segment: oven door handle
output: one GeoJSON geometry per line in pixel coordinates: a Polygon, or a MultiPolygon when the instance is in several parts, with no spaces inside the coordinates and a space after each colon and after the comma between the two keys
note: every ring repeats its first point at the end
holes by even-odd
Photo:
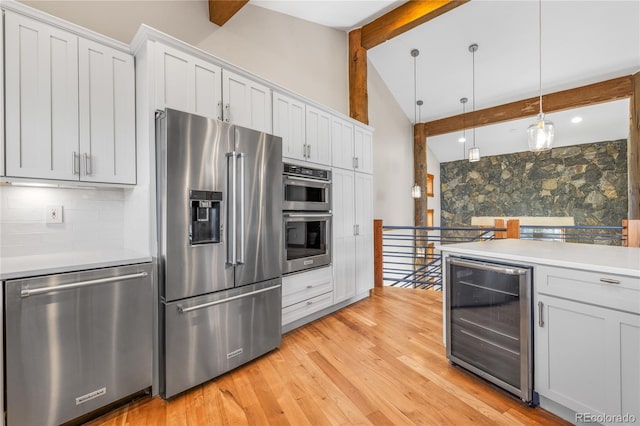
{"type": "Polygon", "coordinates": [[[471,261],[463,260],[459,259],[449,258],[450,263],[456,265],[479,269],[494,272],[510,275],[524,275],[529,271],[526,269],[508,266],[497,265],[493,265],[488,263],[476,261],[471,261]]]}
{"type": "Polygon", "coordinates": [[[329,213],[285,213],[282,215],[286,218],[331,218],[333,214],[329,213]]]}
{"type": "Polygon", "coordinates": [[[325,187],[329,186],[330,183],[331,185],[331,180],[325,180],[309,178],[295,176],[289,175],[284,175],[285,181],[299,181],[308,183],[312,183],[319,187],[325,187]]]}

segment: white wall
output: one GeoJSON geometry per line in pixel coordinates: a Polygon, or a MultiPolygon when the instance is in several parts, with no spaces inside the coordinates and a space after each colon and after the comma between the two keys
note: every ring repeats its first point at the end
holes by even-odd
{"type": "Polygon", "coordinates": [[[411,188],[414,179],[413,164],[413,126],[401,109],[370,61],[368,67],[368,88],[370,125],[375,128],[373,156],[374,162],[374,218],[383,220],[384,225],[397,225],[412,226],[414,222],[414,203],[411,197],[411,188]]]}
{"type": "Polygon", "coordinates": [[[1,186],[0,191],[0,257],[6,257],[36,254],[50,254],[66,251],[96,250],[123,247],[124,224],[123,209],[124,189],[107,190],[85,189],[41,188],[15,186],[1,186]],[[48,205],[63,205],[63,224],[46,224],[45,219],[45,210],[48,205]]]}

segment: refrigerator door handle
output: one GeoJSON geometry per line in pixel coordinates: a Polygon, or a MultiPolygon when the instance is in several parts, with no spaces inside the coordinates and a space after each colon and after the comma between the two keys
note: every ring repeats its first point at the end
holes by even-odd
{"type": "Polygon", "coordinates": [[[240,177],[239,179],[240,215],[239,220],[240,224],[239,231],[239,249],[236,256],[237,264],[245,264],[245,153],[240,153],[236,155],[240,160],[239,173],[240,177]]]}
{"type": "Polygon", "coordinates": [[[271,291],[282,286],[278,283],[277,285],[264,288],[246,293],[202,304],[185,308],[179,305],[177,307],[178,312],[182,314],[210,307],[240,299],[249,297],[254,296],[258,294],[266,292],[271,291]]]}
{"type": "Polygon", "coordinates": [[[227,263],[231,265],[236,265],[236,235],[237,225],[235,208],[236,204],[236,190],[237,168],[237,152],[226,153],[227,163],[227,194],[228,199],[227,206],[227,220],[228,224],[227,229],[228,234],[227,241],[227,263]],[[229,160],[231,160],[231,166],[229,166],[229,160]]]}

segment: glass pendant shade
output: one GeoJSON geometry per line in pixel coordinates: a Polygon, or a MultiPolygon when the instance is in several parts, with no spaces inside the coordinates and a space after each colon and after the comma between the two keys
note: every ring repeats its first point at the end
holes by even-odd
{"type": "Polygon", "coordinates": [[[478,147],[473,147],[469,149],[468,154],[468,161],[471,162],[478,162],[480,159],[480,151],[478,147]]]}
{"type": "Polygon", "coordinates": [[[418,184],[414,184],[411,189],[411,192],[412,198],[417,199],[421,198],[421,188],[418,184]]]}
{"type": "Polygon", "coordinates": [[[528,144],[530,151],[535,152],[539,152],[546,151],[552,148],[554,135],[554,124],[550,121],[545,119],[543,114],[539,114],[535,123],[532,124],[527,128],[528,144]]]}

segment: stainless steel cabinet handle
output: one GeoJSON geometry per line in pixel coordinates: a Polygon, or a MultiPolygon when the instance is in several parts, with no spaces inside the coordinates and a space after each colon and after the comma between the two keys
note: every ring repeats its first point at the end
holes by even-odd
{"type": "Polygon", "coordinates": [[[618,280],[613,279],[609,278],[600,278],[600,282],[612,284],[619,284],[622,283],[618,280]]]}
{"type": "Polygon", "coordinates": [[[91,157],[89,154],[85,153],[83,154],[85,170],[85,175],[87,175],[87,176],[92,174],[91,163],[91,157]]]}
{"type": "Polygon", "coordinates": [[[356,163],[356,157],[352,157],[352,166],[354,169],[357,168],[356,163]]]}
{"type": "Polygon", "coordinates": [[[332,217],[332,213],[284,213],[283,216],[287,218],[328,218],[332,217]]]}
{"type": "Polygon", "coordinates": [[[237,264],[245,264],[245,154],[241,153],[237,156],[240,160],[240,181],[239,185],[240,189],[240,219],[239,246],[239,251],[237,255],[237,264]]]}
{"type": "Polygon", "coordinates": [[[186,313],[214,306],[225,303],[243,298],[248,297],[275,289],[281,286],[280,284],[277,285],[257,290],[247,293],[218,300],[186,308],[179,305],[177,307],[178,312],[182,313],[186,313]]]}
{"type": "Polygon", "coordinates": [[[311,285],[307,285],[306,287],[307,289],[311,289],[314,287],[311,285]]]}
{"type": "Polygon", "coordinates": [[[235,210],[236,200],[236,152],[226,153],[227,161],[227,221],[228,225],[227,228],[228,232],[227,239],[227,263],[231,265],[236,265],[236,225],[237,227],[235,210]],[[231,160],[231,165],[229,165],[229,160],[231,160]]]}
{"type": "Polygon", "coordinates": [[[309,186],[316,187],[322,187],[320,188],[328,187],[331,182],[331,180],[324,181],[319,181],[315,179],[300,177],[295,176],[285,175],[285,182],[290,183],[289,181],[299,181],[312,183],[315,185],[311,185],[309,186]]]}
{"type": "Polygon", "coordinates": [[[231,115],[230,112],[230,104],[227,103],[225,106],[225,120],[226,122],[230,122],[231,115]]]}
{"type": "Polygon", "coordinates": [[[311,156],[311,145],[308,144],[307,147],[307,158],[310,158],[311,156]]]}
{"type": "Polygon", "coordinates": [[[217,103],[218,113],[217,119],[220,120],[222,120],[223,111],[222,108],[222,103],[221,101],[217,103]]]}
{"type": "Polygon", "coordinates": [[[544,327],[544,322],[543,318],[544,306],[542,301],[539,301],[538,304],[538,323],[539,327],[544,327]]]}
{"type": "Polygon", "coordinates": [[[355,157],[355,168],[359,168],[359,157],[355,157]]]}
{"type": "Polygon", "coordinates": [[[72,171],[73,175],[75,175],[79,174],[79,157],[77,152],[73,151],[72,154],[72,171]]]}
{"type": "Polygon", "coordinates": [[[313,304],[313,302],[309,301],[307,301],[306,304],[308,306],[313,304]]]}
{"type": "Polygon", "coordinates": [[[451,264],[467,267],[497,272],[499,273],[511,275],[521,275],[526,274],[529,270],[515,267],[494,265],[479,261],[466,260],[451,258],[448,259],[451,264]]]}
{"type": "Polygon", "coordinates": [[[24,288],[21,291],[21,297],[26,297],[53,292],[55,291],[75,289],[99,284],[108,283],[132,279],[145,277],[149,274],[146,272],[140,272],[140,273],[104,278],[92,280],[82,281],[50,287],[44,287],[32,289],[24,288]]]}

